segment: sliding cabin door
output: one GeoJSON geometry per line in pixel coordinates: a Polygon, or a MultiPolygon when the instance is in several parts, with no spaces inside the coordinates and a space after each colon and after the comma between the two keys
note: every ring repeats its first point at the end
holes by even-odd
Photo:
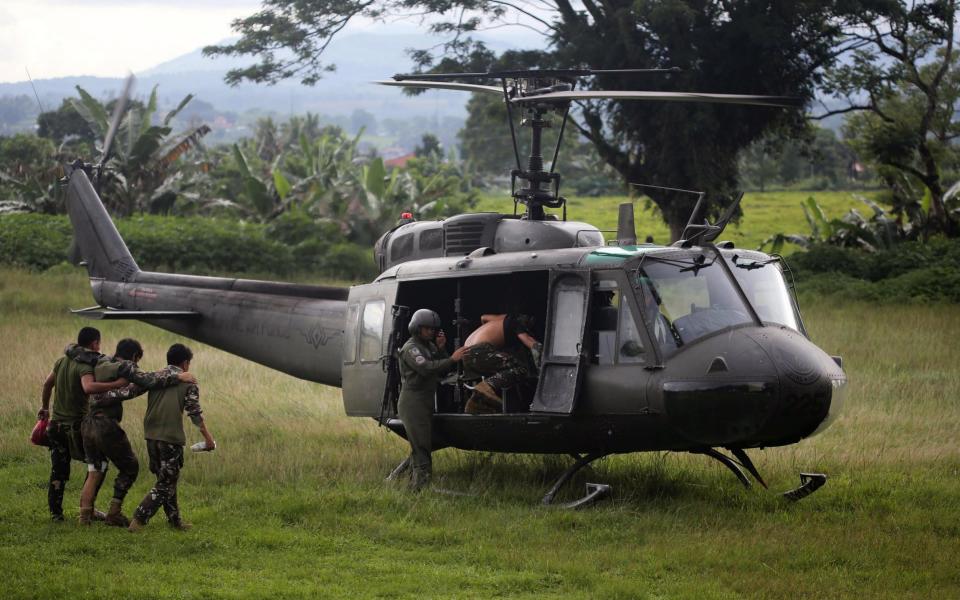
{"type": "Polygon", "coordinates": [[[591,293],[589,270],[572,269],[552,271],[550,276],[549,305],[539,384],[530,411],[569,414],[574,410],[579,388],[584,360],[584,336],[591,293]]]}

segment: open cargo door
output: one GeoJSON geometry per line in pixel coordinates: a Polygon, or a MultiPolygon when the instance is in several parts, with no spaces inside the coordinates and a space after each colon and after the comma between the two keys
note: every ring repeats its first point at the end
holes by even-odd
{"type": "MultiPolygon", "coordinates": [[[[384,390],[387,383],[387,374],[383,361],[392,327],[391,311],[396,298],[397,284],[396,279],[351,287],[348,297],[342,356],[342,394],[346,415],[380,417],[384,390]]],[[[392,407],[388,407],[387,417],[392,416],[392,407]]]]}
{"type": "Polygon", "coordinates": [[[590,300],[590,271],[585,269],[552,270],[550,276],[549,307],[539,383],[530,411],[570,414],[574,409],[579,387],[583,362],[583,341],[590,300]]]}

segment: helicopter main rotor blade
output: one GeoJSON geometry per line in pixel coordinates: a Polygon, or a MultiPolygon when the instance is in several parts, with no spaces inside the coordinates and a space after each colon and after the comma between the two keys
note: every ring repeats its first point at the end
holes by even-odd
{"type": "Polygon", "coordinates": [[[438,89],[462,91],[490,93],[496,94],[502,96],[503,92],[502,88],[484,85],[459,83],[455,82],[433,81],[411,80],[398,81],[392,80],[380,80],[372,82],[381,85],[400,87],[406,87],[424,89],[438,89]]]}
{"type": "Polygon", "coordinates": [[[735,104],[793,108],[802,107],[804,103],[802,99],[790,97],[679,92],[635,91],[564,91],[517,97],[510,99],[512,103],[520,104],[542,102],[566,102],[576,100],[586,100],[601,99],[681,102],[701,102],[735,104]]]}
{"type": "Polygon", "coordinates": [[[134,75],[131,73],[126,79],[123,90],[115,105],[109,128],[105,137],[99,164],[104,164],[109,158],[109,153],[130,95],[134,80],[134,75]]]}

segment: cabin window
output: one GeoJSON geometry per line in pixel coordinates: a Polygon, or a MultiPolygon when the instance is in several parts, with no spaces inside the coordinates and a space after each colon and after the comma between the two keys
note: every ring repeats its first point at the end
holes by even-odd
{"type": "Polygon", "coordinates": [[[357,329],[359,313],[359,304],[355,303],[348,305],[344,335],[344,344],[343,351],[344,363],[353,363],[356,359],[356,351],[357,329]]]}
{"type": "Polygon", "coordinates": [[[420,232],[419,249],[423,251],[437,250],[443,247],[443,232],[442,228],[437,228],[435,229],[430,229],[420,232]]]}
{"type": "Polygon", "coordinates": [[[573,357],[579,355],[579,349],[583,327],[585,307],[583,284],[579,278],[567,277],[559,283],[555,296],[553,329],[551,335],[550,355],[560,357],[573,357]]]}
{"type": "Polygon", "coordinates": [[[394,241],[391,248],[391,262],[393,262],[407,257],[413,254],[413,233],[409,233],[397,237],[394,241]]]}
{"type": "Polygon", "coordinates": [[[380,360],[382,353],[382,340],[385,306],[384,300],[372,300],[365,304],[363,312],[360,346],[360,362],[375,362],[380,360]]]}

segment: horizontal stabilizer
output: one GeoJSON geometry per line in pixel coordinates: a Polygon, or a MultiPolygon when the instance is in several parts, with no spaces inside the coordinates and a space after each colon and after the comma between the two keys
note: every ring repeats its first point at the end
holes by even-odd
{"type": "Polygon", "coordinates": [[[141,320],[150,319],[180,319],[187,320],[201,318],[201,313],[192,311],[156,311],[122,310],[99,306],[94,306],[81,309],[71,310],[72,314],[92,319],[100,320],[121,319],[137,319],[141,320]]]}

